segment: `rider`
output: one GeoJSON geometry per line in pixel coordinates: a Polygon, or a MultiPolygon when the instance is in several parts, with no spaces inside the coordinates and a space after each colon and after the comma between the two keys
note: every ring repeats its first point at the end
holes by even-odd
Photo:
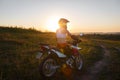
{"type": "Polygon", "coordinates": [[[67,51],[70,51],[69,47],[67,45],[66,39],[67,35],[71,37],[73,39],[77,39],[77,37],[73,36],[67,29],[67,23],[70,21],[66,20],[68,19],[62,18],[58,21],[59,27],[60,28],[56,30],[56,31],[57,45],[59,49],[60,49],[64,52],[63,53],[67,54],[65,53],[70,53],[67,51]]]}

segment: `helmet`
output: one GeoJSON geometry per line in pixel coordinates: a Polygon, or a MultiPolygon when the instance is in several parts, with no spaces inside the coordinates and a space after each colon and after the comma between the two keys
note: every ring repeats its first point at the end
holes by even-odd
{"type": "Polygon", "coordinates": [[[59,24],[64,23],[70,22],[66,19],[65,18],[61,18],[58,22],[59,24]]]}

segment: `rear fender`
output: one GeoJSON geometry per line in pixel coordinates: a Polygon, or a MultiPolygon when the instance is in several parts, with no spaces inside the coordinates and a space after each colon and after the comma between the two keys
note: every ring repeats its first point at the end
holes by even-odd
{"type": "Polygon", "coordinates": [[[45,51],[50,49],[49,46],[42,46],[40,47],[41,51],[45,51]]]}

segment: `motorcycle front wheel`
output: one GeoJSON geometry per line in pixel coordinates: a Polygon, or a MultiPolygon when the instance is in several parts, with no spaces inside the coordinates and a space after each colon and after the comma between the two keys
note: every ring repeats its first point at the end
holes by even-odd
{"type": "Polygon", "coordinates": [[[82,55],[79,54],[79,55],[75,57],[75,66],[77,70],[81,70],[83,67],[83,59],[82,55]]]}
{"type": "Polygon", "coordinates": [[[57,63],[55,59],[53,57],[49,56],[48,57],[44,59],[41,63],[39,67],[40,74],[45,77],[52,77],[56,72],[57,68],[56,67],[57,63]]]}

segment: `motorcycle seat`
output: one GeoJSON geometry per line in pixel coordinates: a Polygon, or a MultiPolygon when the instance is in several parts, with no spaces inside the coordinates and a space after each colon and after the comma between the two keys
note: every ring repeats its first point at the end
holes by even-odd
{"type": "Polygon", "coordinates": [[[61,50],[55,46],[53,46],[50,48],[58,51],[61,52],[61,50]]]}

